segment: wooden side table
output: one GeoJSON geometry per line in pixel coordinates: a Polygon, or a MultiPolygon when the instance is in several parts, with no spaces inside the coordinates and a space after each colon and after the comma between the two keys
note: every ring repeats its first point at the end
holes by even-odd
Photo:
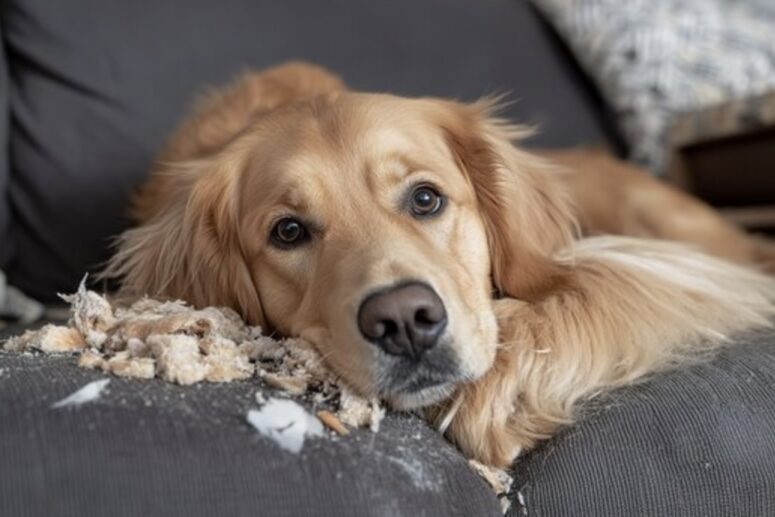
{"type": "Polygon", "coordinates": [[[675,184],[719,209],[731,220],[750,229],[775,231],[775,91],[764,95],[733,101],[701,111],[682,115],[676,119],[669,136],[672,152],[667,178],[675,184]]]}

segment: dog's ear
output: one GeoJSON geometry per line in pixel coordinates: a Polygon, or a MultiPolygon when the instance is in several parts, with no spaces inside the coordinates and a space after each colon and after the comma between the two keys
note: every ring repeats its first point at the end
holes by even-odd
{"type": "Polygon", "coordinates": [[[572,243],[576,226],[569,201],[552,166],[541,159],[515,147],[512,143],[530,133],[526,129],[512,125],[493,116],[494,103],[486,100],[469,105],[452,104],[452,111],[456,113],[442,125],[453,153],[474,188],[484,221],[489,243],[494,284],[501,295],[524,299],[537,299],[568,280],[569,268],[556,260],[555,255],[572,243]]]}
{"type": "Polygon", "coordinates": [[[290,62],[257,72],[247,72],[226,87],[207,93],[196,103],[191,112],[174,132],[157,155],[149,178],[132,197],[131,214],[134,219],[144,222],[163,207],[163,201],[176,179],[168,170],[171,164],[198,159],[216,154],[241,135],[251,122],[262,115],[297,101],[325,95],[334,97],[347,88],[340,78],[322,67],[302,62],[290,62]]]}
{"type": "Polygon", "coordinates": [[[170,196],[172,204],[141,226],[127,231],[119,239],[117,252],[108,265],[105,276],[121,278],[123,294],[158,296],[183,299],[197,307],[214,306],[227,306],[236,310],[250,323],[260,325],[265,324],[257,290],[239,238],[238,208],[236,187],[241,166],[238,160],[224,160],[212,159],[175,166],[185,169],[176,172],[190,179],[192,185],[178,185],[180,197],[170,196]]]}

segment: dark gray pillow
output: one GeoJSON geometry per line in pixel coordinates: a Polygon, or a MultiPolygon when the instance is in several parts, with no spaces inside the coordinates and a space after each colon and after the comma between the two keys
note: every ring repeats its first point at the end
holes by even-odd
{"type": "MultiPolygon", "coordinates": [[[[0,269],[4,268],[11,258],[13,251],[11,235],[10,206],[10,200],[8,194],[9,175],[8,154],[8,127],[9,121],[8,114],[8,89],[9,83],[4,48],[0,48],[0,166],[0,269]]],[[[0,26],[0,41],[2,41],[2,30],[0,26]]]]}
{"type": "Polygon", "coordinates": [[[261,68],[289,59],[306,59],[331,67],[356,88],[411,94],[424,94],[472,99],[493,91],[513,91],[517,100],[507,114],[522,121],[539,123],[543,129],[535,144],[561,146],[602,140],[604,135],[595,112],[566,63],[558,59],[555,46],[525,2],[497,0],[401,0],[386,2],[293,0],[270,2],[247,0],[150,0],[138,3],[121,0],[9,0],[2,3],[2,20],[11,71],[12,151],[11,195],[15,209],[17,256],[8,269],[10,281],[36,296],[51,300],[56,291],[72,291],[86,269],[94,268],[108,256],[107,240],[124,228],[127,193],[142,180],[153,154],[203,86],[223,84],[247,67],[261,68]]]}

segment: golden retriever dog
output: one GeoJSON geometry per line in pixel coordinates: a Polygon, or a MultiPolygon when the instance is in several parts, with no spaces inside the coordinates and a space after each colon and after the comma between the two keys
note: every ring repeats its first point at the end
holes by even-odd
{"type": "Polygon", "coordinates": [[[493,465],[507,465],[524,451],[572,420],[578,402],[667,366],[681,364],[724,342],[733,333],[770,324],[775,283],[753,267],[773,257],[769,244],[746,236],[699,202],[594,151],[572,151],[545,157],[531,154],[513,145],[527,132],[493,116],[493,102],[462,103],[445,100],[352,92],[333,74],[312,65],[292,63],[242,77],[236,83],[205,98],[171,138],[132,205],[138,225],[123,235],[107,273],[123,278],[124,293],[182,298],[197,306],[225,305],[273,333],[304,338],[316,346],[331,368],[358,393],[384,398],[396,409],[421,408],[432,422],[469,456],[493,465]]]}

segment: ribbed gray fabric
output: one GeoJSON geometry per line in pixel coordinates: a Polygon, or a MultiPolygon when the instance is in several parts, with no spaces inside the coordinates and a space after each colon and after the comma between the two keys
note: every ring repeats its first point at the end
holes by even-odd
{"type": "MultiPolygon", "coordinates": [[[[254,406],[255,383],[204,384],[183,388],[160,382],[113,378],[103,399],[75,410],[52,410],[49,405],[101,375],[74,367],[72,358],[0,355],[0,515],[213,515],[356,515],[483,516],[500,514],[493,496],[453,449],[419,420],[408,416],[389,415],[379,435],[362,430],[347,438],[308,441],[300,456],[289,455],[255,433],[244,421],[245,410],[254,406]]],[[[744,337],[712,361],[655,377],[639,386],[622,389],[585,407],[585,418],[515,464],[511,516],[775,516],[775,332],[744,337]]]]}
{"type": "Polygon", "coordinates": [[[516,471],[513,517],[525,515],[536,516],[723,516],[770,517],[775,515],[775,334],[770,332],[742,338],[711,362],[659,376],[641,385],[619,391],[588,406],[586,418],[519,462],[516,471]],[[516,491],[521,491],[525,506],[518,505],[516,491]]]}
{"type": "Polygon", "coordinates": [[[74,358],[0,355],[0,516],[213,516],[259,515],[264,516],[500,516],[500,508],[489,487],[468,467],[463,457],[417,417],[394,415],[387,418],[378,434],[362,429],[344,438],[308,439],[299,455],[283,451],[270,440],[259,435],[244,419],[248,409],[258,407],[253,398],[258,385],[253,381],[224,384],[201,384],[185,388],[154,380],[147,381],[112,378],[102,398],[78,408],[51,409],[51,404],[104,375],[74,366],[74,358]]]}

